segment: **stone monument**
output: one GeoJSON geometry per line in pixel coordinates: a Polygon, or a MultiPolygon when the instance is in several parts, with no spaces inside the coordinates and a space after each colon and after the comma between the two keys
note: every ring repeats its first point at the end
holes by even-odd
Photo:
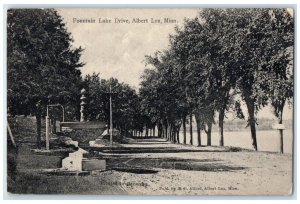
{"type": "Polygon", "coordinates": [[[86,105],[87,105],[86,101],[87,99],[86,94],[86,90],[83,88],[81,91],[81,96],[80,101],[81,101],[80,105],[81,107],[80,111],[81,115],[80,118],[80,122],[86,122],[86,105]]]}
{"type": "Polygon", "coordinates": [[[103,132],[107,126],[106,123],[99,121],[87,121],[87,105],[88,107],[87,98],[87,93],[85,89],[82,89],[80,93],[81,93],[80,102],[80,121],[78,122],[61,122],[59,123],[61,131],[68,131],[68,137],[69,137],[79,142],[79,145],[84,144],[88,144],[89,141],[98,138],[103,132]]]}

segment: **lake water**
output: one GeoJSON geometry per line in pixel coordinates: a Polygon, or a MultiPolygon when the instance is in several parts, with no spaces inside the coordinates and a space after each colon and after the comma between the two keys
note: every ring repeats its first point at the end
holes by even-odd
{"type": "MultiPolygon", "coordinates": [[[[259,130],[255,133],[257,133],[257,139],[258,151],[280,152],[280,136],[278,130],[259,130]]],[[[251,134],[250,130],[248,131],[240,131],[224,132],[224,146],[230,146],[239,147],[249,149],[253,149],[252,144],[251,134]]],[[[284,153],[292,153],[293,147],[293,129],[287,129],[283,132],[284,141],[283,139],[284,147],[284,153]]],[[[212,145],[219,146],[219,132],[212,132],[212,145]]],[[[207,141],[206,132],[202,131],[201,139],[202,145],[206,145],[207,141]]],[[[197,134],[194,130],[193,137],[194,145],[198,145],[197,142],[197,134]]],[[[183,143],[183,133],[181,130],[180,135],[180,143],[183,143]]],[[[189,143],[190,139],[189,131],[187,134],[187,143],[189,143]]]]}

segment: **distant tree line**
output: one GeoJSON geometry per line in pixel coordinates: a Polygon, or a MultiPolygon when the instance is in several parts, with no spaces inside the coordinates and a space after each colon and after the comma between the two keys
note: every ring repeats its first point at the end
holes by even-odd
{"type": "Polygon", "coordinates": [[[127,84],[118,82],[118,80],[114,78],[111,78],[107,80],[100,78],[99,74],[93,73],[92,75],[88,74],[83,81],[84,87],[86,87],[88,95],[87,118],[88,120],[93,121],[99,120],[100,121],[105,121],[109,126],[110,108],[110,102],[109,97],[112,93],[113,127],[118,129],[122,135],[126,135],[134,129],[141,129],[141,118],[139,100],[140,100],[136,91],[127,84]]]}

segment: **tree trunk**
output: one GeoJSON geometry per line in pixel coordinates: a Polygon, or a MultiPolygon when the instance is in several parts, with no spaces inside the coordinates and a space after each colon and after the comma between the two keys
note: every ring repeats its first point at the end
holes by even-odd
{"type": "Polygon", "coordinates": [[[170,141],[171,141],[171,135],[170,126],[168,122],[167,124],[167,129],[166,127],[167,133],[166,131],[167,136],[167,140],[170,141]]]}
{"type": "Polygon", "coordinates": [[[169,134],[168,129],[168,125],[166,125],[165,130],[166,139],[169,140],[169,134]]]}
{"type": "Polygon", "coordinates": [[[163,127],[161,123],[159,123],[158,128],[159,134],[158,132],[159,136],[159,137],[163,138],[163,127]]]}
{"type": "Polygon", "coordinates": [[[189,116],[190,118],[190,144],[193,145],[193,128],[192,121],[193,123],[192,118],[193,120],[192,116],[193,116],[191,112],[189,116]]]}
{"type": "Polygon", "coordinates": [[[176,143],[175,130],[175,129],[174,125],[171,125],[172,138],[172,142],[175,143],[176,143]]]}
{"type": "Polygon", "coordinates": [[[164,133],[164,138],[168,139],[168,134],[167,125],[165,124],[163,125],[164,133]]]}
{"type": "Polygon", "coordinates": [[[184,116],[182,120],[183,122],[183,144],[186,144],[186,116],[184,116]]]}
{"type": "Polygon", "coordinates": [[[168,140],[171,141],[172,141],[172,131],[171,126],[172,125],[168,124],[168,140]]]}
{"type": "Polygon", "coordinates": [[[257,147],[256,129],[255,124],[256,126],[255,115],[255,111],[254,102],[253,100],[248,98],[247,100],[247,97],[245,101],[247,106],[249,116],[249,120],[248,120],[250,127],[251,131],[252,143],[253,148],[257,151],[258,150],[257,147]]]}
{"type": "Polygon", "coordinates": [[[173,142],[176,143],[177,143],[176,131],[176,127],[173,127],[173,132],[172,130],[173,134],[173,142]]]}
{"type": "Polygon", "coordinates": [[[168,125],[169,137],[169,141],[173,142],[172,141],[173,139],[172,136],[173,136],[172,129],[171,125],[168,125]]]}
{"type": "Polygon", "coordinates": [[[207,136],[207,146],[211,146],[211,134],[212,126],[212,122],[210,122],[206,125],[208,125],[207,136]]]}
{"type": "Polygon", "coordinates": [[[177,136],[176,131],[177,133],[175,126],[173,129],[173,136],[174,140],[173,138],[175,144],[176,142],[177,144],[177,136]]]}
{"type": "MultiPolygon", "coordinates": [[[[283,135],[283,129],[281,129],[279,130],[280,134],[280,152],[282,153],[284,152],[283,135]]],[[[282,124],[283,118],[283,110],[285,102],[285,99],[280,108],[279,120],[279,124],[282,124]]]]}
{"type": "Polygon", "coordinates": [[[176,143],[177,143],[176,131],[177,127],[176,129],[175,124],[172,129],[173,129],[173,136],[174,140],[173,138],[175,144],[176,143]]]}
{"type": "Polygon", "coordinates": [[[180,144],[179,134],[180,132],[180,127],[176,129],[178,130],[176,132],[177,138],[177,143],[180,144]]]}
{"type": "Polygon", "coordinates": [[[41,111],[41,107],[37,107],[36,116],[37,133],[37,136],[36,145],[38,149],[41,149],[41,118],[42,120],[41,111]]]}
{"type": "Polygon", "coordinates": [[[168,124],[169,140],[172,141],[172,125],[170,124],[168,124]]]}
{"type": "Polygon", "coordinates": [[[225,107],[221,107],[223,108],[219,111],[219,146],[224,146],[224,123],[225,111],[225,107]]]}
{"type": "Polygon", "coordinates": [[[280,131],[280,152],[283,153],[284,152],[283,147],[283,129],[278,130],[280,131]]]}
{"type": "Polygon", "coordinates": [[[160,124],[157,124],[158,133],[158,137],[161,138],[162,135],[161,134],[160,124]]]}
{"type": "Polygon", "coordinates": [[[199,115],[197,114],[195,115],[197,127],[197,134],[198,146],[199,146],[203,145],[201,143],[201,120],[199,115]]]}
{"type": "Polygon", "coordinates": [[[173,143],[174,141],[174,134],[172,126],[170,126],[170,139],[173,143]]]}

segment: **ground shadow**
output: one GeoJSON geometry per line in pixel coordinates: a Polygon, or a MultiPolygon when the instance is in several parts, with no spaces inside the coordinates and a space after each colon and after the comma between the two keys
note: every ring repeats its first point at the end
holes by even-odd
{"type": "Polygon", "coordinates": [[[131,167],[116,167],[114,168],[110,168],[110,170],[112,170],[124,172],[138,174],[154,174],[160,172],[157,170],[149,169],[134,167],[135,168],[131,167]]]}
{"type": "Polygon", "coordinates": [[[130,172],[131,169],[141,169],[145,170],[158,169],[186,170],[191,171],[210,171],[214,172],[225,171],[233,171],[242,170],[246,168],[242,166],[236,166],[228,163],[224,163],[222,160],[210,159],[192,159],[170,158],[135,158],[121,157],[117,158],[116,156],[111,158],[105,158],[107,163],[107,169],[115,170],[116,169],[126,169],[130,172]]]}
{"type": "Polygon", "coordinates": [[[182,148],[170,147],[86,147],[87,150],[87,148],[91,151],[96,151],[106,153],[124,154],[128,154],[147,153],[176,153],[193,152],[233,152],[242,151],[239,149],[235,149],[232,151],[231,148],[217,149],[191,149],[185,148],[187,149],[182,148]]]}

